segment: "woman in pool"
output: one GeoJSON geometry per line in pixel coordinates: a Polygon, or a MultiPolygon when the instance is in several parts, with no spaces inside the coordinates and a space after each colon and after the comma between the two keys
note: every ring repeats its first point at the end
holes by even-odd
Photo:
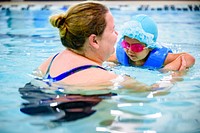
{"type": "Polygon", "coordinates": [[[124,87],[133,88],[140,90],[148,90],[158,86],[157,85],[151,86],[147,86],[144,84],[136,81],[130,77],[124,76],[122,77],[104,69],[101,65],[105,61],[113,54],[115,50],[114,46],[117,40],[118,33],[115,31],[114,20],[112,15],[108,8],[101,4],[96,2],[85,2],[72,6],[66,13],[55,15],[50,18],[50,22],[53,26],[58,28],[59,30],[62,45],[67,48],[52,57],[50,57],[40,65],[38,69],[41,74],[42,79],[53,82],[69,85],[84,86],[109,85],[114,85],[119,84],[124,87]]]}
{"type": "Polygon", "coordinates": [[[172,53],[172,51],[168,48],[161,45],[156,42],[158,33],[157,26],[153,19],[146,15],[142,14],[134,16],[132,20],[125,23],[122,27],[123,27],[121,35],[121,38],[117,44],[116,53],[111,56],[108,60],[109,61],[118,62],[126,66],[139,66],[144,68],[153,69],[172,70],[179,71],[184,70],[192,66],[195,62],[195,60],[193,56],[187,53],[172,53]],[[184,59],[185,61],[182,60],[184,59]]]}

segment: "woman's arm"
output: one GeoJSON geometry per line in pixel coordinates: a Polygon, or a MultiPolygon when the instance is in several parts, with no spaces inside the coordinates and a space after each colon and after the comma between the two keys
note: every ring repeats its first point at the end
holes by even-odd
{"type": "Polygon", "coordinates": [[[166,76],[165,75],[162,79],[151,85],[148,85],[144,83],[138,81],[131,77],[127,76],[123,75],[125,76],[118,76],[116,79],[112,80],[113,84],[113,87],[117,87],[126,89],[130,89],[131,91],[138,92],[153,92],[157,94],[159,93],[160,95],[160,92],[165,93],[170,89],[171,89],[171,88],[175,82],[174,77],[173,75],[166,76]]]}

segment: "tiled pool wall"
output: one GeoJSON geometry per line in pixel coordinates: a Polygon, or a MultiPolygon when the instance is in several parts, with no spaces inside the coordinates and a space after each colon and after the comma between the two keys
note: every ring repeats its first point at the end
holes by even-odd
{"type": "MultiPolygon", "coordinates": [[[[124,2],[116,1],[117,2],[111,1],[103,1],[101,2],[105,2],[108,6],[114,10],[126,10],[145,11],[186,11],[199,12],[200,10],[200,1],[197,2],[193,1],[186,2],[184,1],[178,1],[174,2],[174,1],[169,2],[165,1],[160,2],[156,1],[147,2],[141,1],[135,2],[137,1],[122,1],[124,2]]],[[[35,2],[18,2],[14,1],[16,2],[0,2],[0,10],[46,10],[63,9],[67,9],[67,7],[76,2],[78,1],[71,1],[59,2],[61,1],[55,2],[46,2],[42,1],[38,2],[34,1],[35,2]]]]}

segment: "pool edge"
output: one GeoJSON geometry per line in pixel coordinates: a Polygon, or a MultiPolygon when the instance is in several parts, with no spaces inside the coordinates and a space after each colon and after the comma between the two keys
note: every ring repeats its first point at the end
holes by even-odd
{"type": "MultiPolygon", "coordinates": [[[[123,1],[123,4],[122,1],[97,1],[99,2],[110,5],[110,4],[115,5],[126,5],[130,4],[139,5],[143,4],[146,5],[161,5],[172,4],[176,5],[176,4],[180,5],[185,4],[200,4],[200,1],[138,1],[140,0],[136,1],[135,0],[133,1],[123,1]]],[[[0,4],[5,5],[11,5],[16,4],[14,5],[25,4],[33,4],[37,5],[44,4],[42,5],[47,4],[53,4],[57,5],[70,4],[68,5],[74,4],[80,2],[84,2],[82,1],[17,1],[19,2],[15,1],[10,1],[12,2],[0,2],[0,4]]]]}

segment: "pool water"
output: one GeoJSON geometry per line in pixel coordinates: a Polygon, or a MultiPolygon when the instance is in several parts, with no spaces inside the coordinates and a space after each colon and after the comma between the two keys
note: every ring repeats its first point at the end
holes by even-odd
{"type": "MultiPolygon", "coordinates": [[[[0,84],[1,88],[0,95],[0,133],[21,133],[25,132],[34,133],[52,133],[56,132],[61,133],[83,133],[106,132],[127,133],[131,132],[164,133],[199,133],[200,131],[200,35],[200,12],[197,10],[138,10],[134,10],[126,6],[112,7],[111,10],[114,16],[117,30],[123,22],[130,20],[132,15],[144,13],[152,17],[158,24],[159,33],[158,37],[158,41],[164,43],[173,49],[174,52],[180,52],[185,51],[193,55],[196,59],[196,64],[183,76],[183,80],[177,83],[166,93],[155,96],[148,92],[142,93],[136,93],[131,90],[120,90],[114,91],[117,95],[112,93],[106,94],[86,96],[74,95],[70,95],[65,98],[72,103],[60,102],[58,106],[79,106],[76,108],[69,108],[65,112],[62,110],[55,112],[53,102],[49,102],[51,97],[55,98],[55,95],[28,89],[19,89],[32,80],[31,73],[41,62],[51,55],[56,53],[63,49],[60,43],[57,29],[53,28],[48,21],[48,17],[55,12],[59,12],[66,10],[67,6],[60,7],[52,6],[51,9],[46,6],[28,6],[33,8],[27,8],[20,9],[15,6],[2,5],[0,12],[0,84]],[[47,113],[37,113],[43,109],[47,113]],[[38,108],[38,102],[42,105],[38,108]],[[52,108],[48,108],[50,104],[52,108]]],[[[124,73],[136,78],[137,80],[150,85],[167,75],[169,73],[161,73],[157,71],[146,70],[137,68],[120,66],[110,68],[115,72],[120,74],[124,73]]],[[[22,6],[27,7],[27,4],[22,6]]]]}

